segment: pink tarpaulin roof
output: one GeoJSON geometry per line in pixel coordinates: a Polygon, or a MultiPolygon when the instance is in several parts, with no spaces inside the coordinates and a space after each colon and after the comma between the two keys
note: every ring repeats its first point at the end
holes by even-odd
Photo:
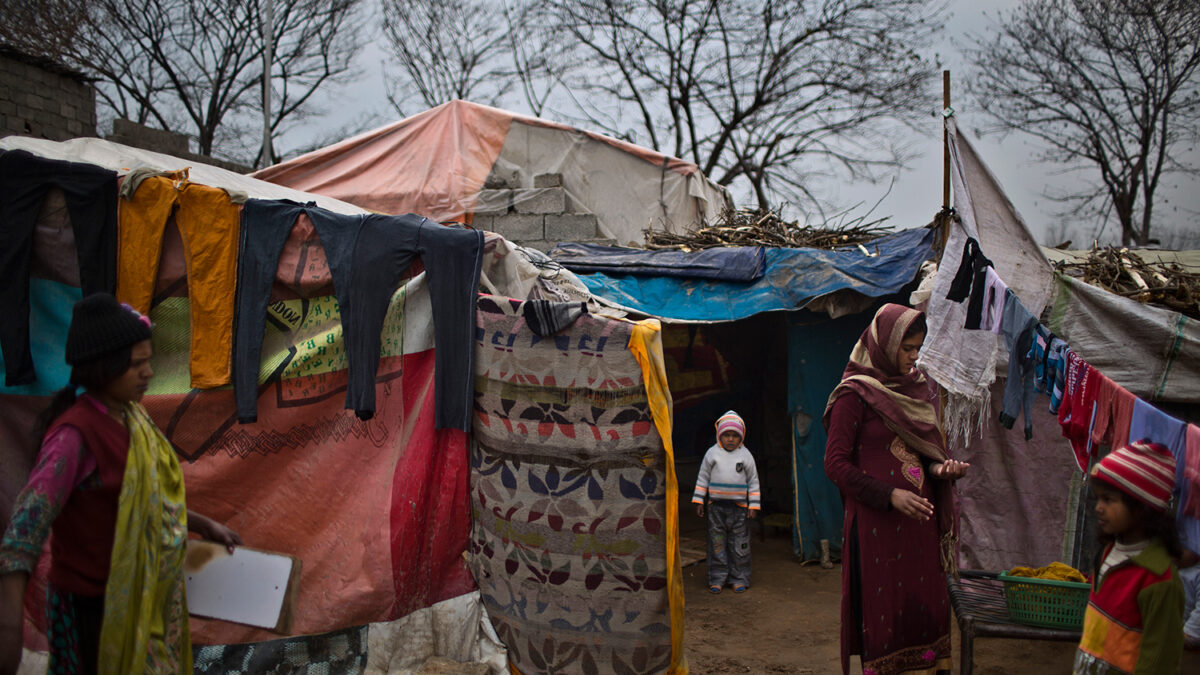
{"type": "Polygon", "coordinates": [[[672,230],[715,215],[728,200],[724,189],[706,180],[695,164],[607,136],[458,99],[391,124],[264,169],[252,175],[277,184],[334,197],[374,211],[389,213],[414,212],[439,221],[470,221],[478,195],[494,166],[517,173],[529,188],[535,174],[562,173],[563,186],[575,211],[597,214],[602,232],[618,240],[641,239],[641,230],[657,220],[672,230]]]}

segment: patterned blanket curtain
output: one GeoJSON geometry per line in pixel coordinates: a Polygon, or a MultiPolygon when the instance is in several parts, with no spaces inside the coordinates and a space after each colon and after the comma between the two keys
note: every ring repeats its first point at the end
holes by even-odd
{"type": "Polygon", "coordinates": [[[677,513],[666,504],[675,494],[670,456],[655,425],[641,368],[630,347],[633,323],[587,315],[553,336],[538,337],[524,324],[519,301],[481,296],[477,323],[476,418],[472,447],[470,491],[473,525],[470,547],[471,564],[493,624],[508,649],[510,660],[521,672],[646,673],[687,670],[672,654],[672,601],[683,607],[676,576],[667,571],[679,563],[667,550],[676,544],[677,513]]]}

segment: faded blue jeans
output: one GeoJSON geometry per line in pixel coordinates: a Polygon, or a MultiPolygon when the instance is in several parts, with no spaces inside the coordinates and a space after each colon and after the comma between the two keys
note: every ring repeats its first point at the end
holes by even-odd
{"type": "Polygon", "coordinates": [[[721,587],[727,584],[734,587],[749,586],[751,567],[751,556],[747,509],[734,501],[721,500],[710,502],[707,507],[707,571],[709,585],[721,587]]]}

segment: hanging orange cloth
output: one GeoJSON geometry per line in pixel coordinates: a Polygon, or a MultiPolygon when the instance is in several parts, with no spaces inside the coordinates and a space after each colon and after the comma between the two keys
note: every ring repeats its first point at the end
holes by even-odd
{"type": "Polygon", "coordinates": [[[172,213],[181,236],[184,250],[189,297],[191,386],[195,388],[215,388],[231,382],[231,340],[235,297],[240,208],[225,190],[191,183],[186,170],[143,176],[127,176],[124,181],[137,181],[129,187],[123,185],[118,208],[118,253],[117,298],[143,314],[149,313],[158,274],[164,228],[172,213]]]}

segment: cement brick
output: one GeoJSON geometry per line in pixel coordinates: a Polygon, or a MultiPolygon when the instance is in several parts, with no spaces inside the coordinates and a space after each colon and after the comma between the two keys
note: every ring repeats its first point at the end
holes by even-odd
{"type": "Polygon", "coordinates": [[[597,217],[593,214],[558,214],[545,216],[545,232],[548,239],[559,241],[582,241],[596,238],[598,233],[598,224],[597,217]]]}
{"type": "Polygon", "coordinates": [[[474,212],[476,216],[502,216],[508,213],[511,207],[512,191],[507,189],[484,189],[479,192],[476,199],[476,207],[474,212]]]}
{"type": "Polygon", "coordinates": [[[510,240],[514,241],[539,240],[544,238],[543,216],[537,215],[507,214],[508,215],[492,217],[492,230],[510,240]]]}
{"type": "Polygon", "coordinates": [[[517,213],[534,214],[560,214],[565,211],[566,195],[564,188],[535,188],[515,191],[513,195],[513,208],[517,213]]]}
{"type": "Polygon", "coordinates": [[[513,189],[522,187],[520,173],[518,169],[503,169],[493,166],[492,170],[485,180],[484,189],[513,189]]]}
{"type": "Polygon", "coordinates": [[[542,188],[563,187],[563,177],[561,173],[547,173],[545,174],[539,174],[534,177],[534,188],[542,188]]]}

